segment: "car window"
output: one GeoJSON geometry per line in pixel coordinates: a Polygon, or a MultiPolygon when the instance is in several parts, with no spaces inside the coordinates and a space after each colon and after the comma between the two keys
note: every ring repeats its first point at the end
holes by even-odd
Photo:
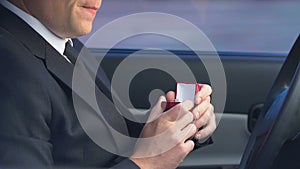
{"type": "MultiPolygon", "coordinates": [[[[143,12],[160,12],[175,15],[187,20],[204,32],[218,51],[233,51],[256,52],[280,52],[287,53],[297,37],[300,31],[300,0],[243,0],[245,1],[237,0],[104,0],[102,7],[95,20],[93,32],[95,32],[106,24],[120,17],[126,16],[131,14],[143,12]]],[[[174,39],[159,35],[146,34],[128,38],[115,45],[115,48],[135,49],[158,48],[176,50],[183,50],[188,48],[184,44],[174,39]]],[[[187,30],[170,26],[170,31],[182,32],[187,30]]],[[[86,42],[92,34],[81,38],[82,42],[86,42]]],[[[156,25],[161,23],[152,23],[156,25]]],[[[132,28],[134,32],[134,24],[132,28]]]]}

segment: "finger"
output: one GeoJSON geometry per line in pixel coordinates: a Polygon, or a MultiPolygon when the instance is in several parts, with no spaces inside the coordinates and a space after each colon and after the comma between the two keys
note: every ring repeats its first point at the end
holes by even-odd
{"type": "Polygon", "coordinates": [[[166,120],[174,122],[175,121],[181,118],[184,114],[188,113],[190,109],[192,109],[194,104],[190,101],[185,101],[173,107],[162,115],[166,120]]]}
{"type": "Polygon", "coordinates": [[[175,127],[181,130],[184,130],[187,126],[193,122],[193,114],[190,112],[188,112],[179,119],[177,120],[179,121],[176,121],[175,127]]]}
{"type": "Polygon", "coordinates": [[[187,100],[183,102],[182,103],[182,108],[187,111],[193,110],[191,109],[194,107],[194,103],[192,101],[188,100],[187,100]]]}
{"type": "Polygon", "coordinates": [[[197,130],[196,126],[193,124],[191,123],[189,124],[185,127],[183,128],[180,135],[182,135],[179,137],[183,138],[183,141],[185,141],[190,138],[196,134],[197,130]]]}
{"type": "Polygon", "coordinates": [[[208,126],[196,133],[195,137],[197,140],[205,138],[211,135],[213,135],[211,134],[215,131],[216,127],[215,122],[214,125],[209,125],[209,128],[208,126]]]}
{"type": "Polygon", "coordinates": [[[185,146],[186,153],[185,151],[186,155],[191,152],[194,148],[195,144],[192,140],[188,140],[184,143],[183,144],[184,148],[185,146]]]}
{"type": "Polygon", "coordinates": [[[163,96],[160,96],[157,102],[154,107],[153,107],[149,116],[148,121],[152,121],[156,119],[158,117],[162,115],[160,114],[162,114],[164,110],[162,106],[161,106],[163,101],[164,103],[166,100],[167,99],[163,96]]]}
{"type": "Polygon", "coordinates": [[[206,100],[202,102],[195,107],[192,111],[196,120],[198,120],[204,113],[205,112],[206,112],[210,105],[210,101],[208,100],[206,100]]]}
{"type": "Polygon", "coordinates": [[[166,101],[166,97],[164,96],[160,96],[157,102],[153,108],[151,108],[159,111],[163,111],[164,110],[161,106],[162,102],[165,102],[166,101]]]}
{"type": "Polygon", "coordinates": [[[204,99],[212,94],[212,90],[211,86],[210,86],[206,84],[202,84],[201,86],[201,90],[200,91],[196,93],[194,101],[196,105],[197,104],[202,103],[200,102],[204,100],[204,99]]]}
{"type": "Polygon", "coordinates": [[[179,164],[183,162],[184,158],[194,149],[195,143],[191,140],[187,140],[189,141],[182,142],[177,145],[175,149],[171,149],[173,150],[172,154],[175,154],[181,156],[179,157],[183,157],[181,159],[177,159],[177,161],[179,164]]]}
{"type": "Polygon", "coordinates": [[[211,96],[207,96],[205,99],[205,101],[211,102],[211,96]]]}
{"type": "Polygon", "coordinates": [[[208,137],[210,135],[215,131],[216,127],[216,118],[214,112],[211,117],[205,127],[196,133],[195,137],[196,139],[200,139],[208,137]]]}
{"type": "Polygon", "coordinates": [[[175,92],[171,91],[170,91],[166,94],[166,98],[168,102],[171,102],[175,100],[175,94],[176,96],[175,92]]]}
{"type": "Polygon", "coordinates": [[[182,110],[182,104],[178,104],[176,105],[164,113],[162,114],[162,118],[163,118],[168,121],[172,121],[170,122],[176,121],[179,117],[180,113],[183,113],[181,112],[182,110]]]}
{"type": "Polygon", "coordinates": [[[197,128],[203,127],[204,126],[208,124],[211,118],[213,118],[214,115],[213,106],[210,104],[205,112],[201,115],[199,119],[195,120],[194,124],[198,127],[197,128]]]}

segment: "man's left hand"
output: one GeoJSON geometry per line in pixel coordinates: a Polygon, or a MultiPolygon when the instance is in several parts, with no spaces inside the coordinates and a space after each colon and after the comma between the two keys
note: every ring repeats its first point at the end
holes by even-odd
{"type": "MultiPolygon", "coordinates": [[[[195,105],[193,109],[191,110],[194,116],[194,123],[198,129],[200,129],[194,136],[194,138],[198,140],[209,136],[215,131],[216,127],[216,119],[214,111],[214,107],[211,103],[211,99],[212,89],[209,85],[203,84],[201,84],[201,89],[200,91],[196,93],[194,100],[195,105]]],[[[174,101],[175,97],[175,92],[171,91],[167,93],[166,98],[168,102],[174,101]]]]}

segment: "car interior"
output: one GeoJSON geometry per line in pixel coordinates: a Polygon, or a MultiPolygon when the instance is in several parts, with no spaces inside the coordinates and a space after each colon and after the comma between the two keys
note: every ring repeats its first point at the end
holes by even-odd
{"type": "MultiPolygon", "coordinates": [[[[300,145],[298,134],[300,130],[300,123],[299,100],[300,102],[299,83],[300,38],[299,36],[287,57],[283,55],[273,55],[257,54],[253,56],[249,53],[235,54],[223,52],[219,53],[225,70],[227,81],[227,98],[224,113],[220,113],[216,110],[217,116],[221,119],[216,131],[212,136],[214,140],[214,144],[197,150],[191,153],[179,168],[184,169],[189,168],[226,169],[233,168],[248,169],[287,168],[299,168],[300,164],[297,159],[298,149],[300,145]],[[245,114],[240,114],[236,112],[245,112],[245,114]]],[[[161,70],[153,69],[147,69],[138,73],[131,82],[129,88],[129,96],[135,109],[139,109],[146,110],[150,108],[151,104],[148,97],[153,90],[159,89],[164,92],[174,90],[176,82],[171,76],[161,70]]],[[[127,56],[137,50],[124,50],[112,49],[105,56],[100,64],[111,80],[115,70],[122,61],[127,56]]],[[[201,61],[195,61],[192,53],[187,51],[184,52],[172,51],[177,55],[183,59],[193,72],[198,72],[196,79],[203,83],[210,83],[207,73],[203,65],[200,65],[201,61]]],[[[172,65],[172,60],[158,51],[153,51],[149,50],[138,54],[135,59],[157,60],[157,62],[162,62],[166,61],[172,65]],[[152,57],[145,57],[151,53],[152,57]]],[[[96,56],[103,57],[102,51],[94,48],[93,52],[96,56]]],[[[211,59],[211,57],[204,57],[210,53],[200,52],[202,59],[211,59]]],[[[136,114],[136,116],[142,116],[145,114],[136,114]]]]}
{"type": "MultiPolygon", "coordinates": [[[[108,51],[100,47],[90,47],[93,54],[101,59],[101,66],[112,82],[118,68],[128,56],[134,58],[137,63],[154,62],[172,65],[176,65],[171,71],[177,72],[187,65],[198,83],[211,84],[211,79],[204,63],[221,60],[226,79],[226,84],[223,88],[226,93],[226,100],[224,109],[215,111],[219,122],[216,130],[212,136],[214,143],[205,147],[196,150],[189,154],[178,168],[183,169],[294,169],[300,168],[300,162],[298,161],[300,142],[298,134],[300,130],[300,114],[299,110],[300,92],[299,80],[300,40],[299,34],[300,24],[295,18],[299,12],[299,1],[292,0],[284,1],[201,1],[196,0],[180,1],[141,0],[132,2],[118,0],[114,2],[104,2],[102,12],[99,17],[104,19],[95,24],[97,29],[116,18],[137,12],[145,12],[150,11],[170,13],[186,19],[190,21],[206,33],[216,48],[216,52],[206,51],[193,51],[183,47],[176,47],[177,43],[168,40],[164,37],[157,38],[148,35],[144,38],[135,37],[121,42],[108,51]],[[183,61],[184,66],[179,65],[170,55],[175,55],[183,61]],[[135,9],[129,8],[136,5],[135,9]]],[[[148,68],[137,72],[126,88],[130,102],[126,105],[130,109],[138,110],[135,116],[144,117],[156,100],[158,96],[176,88],[176,80],[171,74],[156,68],[148,68]]],[[[126,72],[135,72],[134,67],[126,66],[126,72]]],[[[213,92],[212,97],[212,103],[215,103],[216,97],[213,92]]],[[[182,31],[172,27],[171,30],[182,31]]],[[[83,42],[90,37],[84,37],[83,42]]]]}
{"type": "MultiPolygon", "coordinates": [[[[97,95],[101,97],[105,95],[111,97],[117,96],[119,100],[114,105],[120,104],[137,119],[147,119],[150,111],[160,96],[165,94],[169,91],[176,91],[176,84],[180,83],[205,84],[212,86],[211,102],[215,107],[217,127],[210,137],[213,143],[191,151],[177,169],[300,169],[300,21],[300,0],[171,0],[103,0],[101,8],[96,16],[98,8],[85,4],[81,4],[80,8],[96,15],[91,34],[78,38],[91,52],[100,61],[99,65],[107,77],[101,75],[99,88],[111,86],[111,94],[97,95]],[[159,22],[162,15],[168,15],[190,25],[201,32],[208,42],[195,45],[208,46],[208,50],[195,50],[181,39],[149,31],[145,33],[137,34],[146,23],[154,28],[164,27],[160,31],[188,37],[187,41],[195,44],[199,38],[185,26],[178,26],[170,20],[159,22]],[[126,36],[112,46],[105,46],[125,31],[132,36],[126,36]],[[154,18],[122,21],[127,17],[146,14],[154,18]],[[95,36],[106,28],[110,31],[105,38],[95,36]],[[127,26],[117,26],[110,29],[108,25],[120,22],[127,26]],[[218,78],[222,83],[216,84],[218,78]]],[[[53,146],[49,142],[54,143],[62,134],[52,139],[52,130],[47,128],[49,140],[42,140],[50,147],[47,155],[52,158],[50,150],[53,146]]],[[[117,157],[112,160],[111,152],[107,157],[106,167],[121,163],[122,158],[117,157]]],[[[80,151],[83,155],[79,154],[80,159],[91,154],[96,152],[86,144],[80,151]]],[[[66,114],[53,116],[59,119],[59,123],[54,123],[55,129],[65,122],[73,120],[60,119],[63,115],[70,116],[69,110],[66,114]]],[[[78,127],[81,133],[74,133],[84,140],[89,134],[85,133],[78,127]],[[84,139],[80,134],[84,133],[84,139]]],[[[59,104],[72,109],[76,102],[68,99],[68,105],[59,104]]],[[[60,88],[59,90],[71,95],[73,90],[60,88]]],[[[53,88],[64,85],[57,76],[57,82],[53,88]]],[[[116,139],[112,146],[115,150],[119,142],[127,143],[116,139]]],[[[135,134],[140,132],[142,127],[131,131],[135,134]]],[[[38,61],[42,63],[49,63],[38,56],[38,61]]],[[[34,106],[39,104],[39,100],[34,97],[34,106]]],[[[100,129],[91,125],[95,135],[99,135],[94,129],[100,129]]],[[[85,71],[93,74],[94,67],[85,71]]],[[[108,135],[115,136],[109,131],[103,127],[108,135]]],[[[110,120],[116,122],[115,118],[109,114],[110,120]]],[[[50,98],[46,106],[52,106],[50,98]]],[[[103,142],[104,135],[99,140],[106,144],[111,142],[103,142]]],[[[111,105],[106,106],[112,111],[121,109],[111,109],[111,105]]],[[[94,101],[91,105],[84,103],[94,109],[94,101]]],[[[74,144],[78,145],[80,142],[75,139],[74,144]]],[[[82,90],[92,91],[90,87],[82,90]]],[[[94,139],[88,141],[95,145],[94,139]]],[[[66,145],[61,143],[57,149],[66,145]]],[[[84,114],[91,109],[84,109],[84,114]]],[[[102,126],[109,126],[101,121],[102,126]]],[[[54,33],[50,38],[59,35],[54,33]]],[[[59,95],[54,98],[65,98],[59,95]]],[[[72,74],[68,74],[69,82],[72,74]]],[[[43,160],[47,158],[37,155],[43,160]]],[[[23,148],[31,150],[30,146],[23,148]]],[[[21,114],[20,118],[28,115],[21,114]]],[[[35,26],[48,30],[38,25],[35,26]]],[[[53,84],[47,82],[41,84],[53,84]]],[[[48,123],[47,119],[42,123],[48,123]]],[[[70,141],[69,137],[63,137],[70,141]]],[[[59,151],[64,152],[65,148],[59,151]]],[[[103,148],[106,152],[110,151],[103,148]]]]}

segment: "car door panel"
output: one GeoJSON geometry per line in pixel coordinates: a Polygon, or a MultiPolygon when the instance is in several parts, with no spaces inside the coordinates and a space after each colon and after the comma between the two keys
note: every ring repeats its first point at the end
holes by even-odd
{"type": "MultiPolygon", "coordinates": [[[[224,90],[227,90],[226,102],[223,114],[217,111],[217,117],[222,119],[213,135],[214,144],[197,150],[191,153],[184,161],[179,168],[221,168],[225,169],[236,168],[239,164],[250,134],[247,123],[248,114],[252,107],[258,104],[262,104],[271,86],[277,75],[287,54],[258,53],[220,52],[216,55],[206,52],[199,52],[200,60],[193,52],[185,51],[171,51],[178,57],[189,67],[195,76],[197,82],[210,84],[208,75],[201,59],[218,59],[219,56],[223,65],[227,83],[227,86],[224,86],[224,90]]],[[[128,108],[144,109],[149,109],[154,102],[149,97],[157,97],[162,93],[158,92],[156,96],[150,96],[153,90],[159,89],[165,92],[175,89],[175,80],[170,73],[162,70],[151,68],[145,68],[136,73],[134,78],[130,79],[130,84],[128,87],[130,102],[134,107],[128,104],[128,108]]],[[[101,66],[107,74],[108,78],[112,79],[115,74],[117,69],[127,57],[132,55],[139,50],[128,50],[114,49],[107,53],[103,53],[103,51],[98,49],[92,52],[102,59],[101,66]]],[[[137,64],[147,62],[156,62],[162,64],[174,65],[171,69],[172,72],[179,72],[180,66],[176,66],[177,62],[168,55],[164,53],[148,50],[133,56],[137,64]]],[[[133,66],[127,65],[127,72],[132,72],[133,66]]],[[[129,81],[125,77],[120,81],[129,81]]],[[[135,114],[142,117],[145,114],[135,114]]],[[[127,97],[120,96],[121,100],[127,97]]],[[[213,94],[212,99],[215,99],[213,94]]]]}

